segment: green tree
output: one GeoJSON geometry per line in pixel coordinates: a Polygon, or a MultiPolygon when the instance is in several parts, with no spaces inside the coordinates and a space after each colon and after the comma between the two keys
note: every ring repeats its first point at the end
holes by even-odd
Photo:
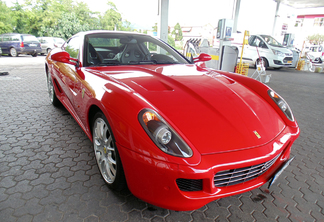
{"type": "Polygon", "coordinates": [[[153,30],[153,32],[157,32],[158,29],[157,24],[156,22],[155,24],[152,28],[153,30]]]}
{"type": "Polygon", "coordinates": [[[175,42],[174,38],[170,35],[168,35],[168,44],[174,48],[175,48],[175,42]]]}
{"type": "Polygon", "coordinates": [[[20,5],[17,1],[12,8],[11,8],[14,21],[13,27],[11,28],[15,31],[13,32],[21,33],[25,33],[27,27],[28,27],[25,21],[26,21],[27,16],[25,10],[24,10],[22,5],[20,5]]]}
{"type": "Polygon", "coordinates": [[[100,23],[102,28],[108,30],[120,30],[122,26],[122,17],[120,13],[118,11],[115,4],[112,2],[108,1],[107,5],[108,3],[109,8],[105,13],[100,19],[100,23]]]}
{"type": "Polygon", "coordinates": [[[11,32],[13,31],[13,27],[15,22],[12,17],[12,13],[9,7],[1,0],[0,1],[0,34],[11,32]]]}
{"type": "Polygon", "coordinates": [[[27,33],[37,36],[50,36],[67,38],[79,31],[82,31],[98,29],[132,31],[131,23],[126,20],[124,22],[121,15],[118,11],[115,4],[109,1],[108,4],[109,8],[102,17],[98,12],[92,12],[86,3],[73,0],[26,0],[20,4],[16,2],[13,7],[7,7],[4,2],[0,0],[0,33],[10,32],[27,33]]]}
{"type": "Polygon", "coordinates": [[[62,16],[57,22],[56,26],[48,29],[47,32],[50,36],[60,37],[66,39],[70,38],[73,35],[81,31],[85,31],[90,30],[90,28],[89,24],[87,24],[81,25],[81,23],[74,12],[70,13],[67,13],[63,15],[62,16]]]}
{"type": "Polygon", "coordinates": [[[323,43],[324,41],[324,35],[316,34],[309,36],[306,38],[309,42],[310,43],[315,45],[319,45],[323,43]]]}
{"type": "Polygon", "coordinates": [[[177,23],[174,28],[174,29],[171,34],[175,36],[175,41],[181,41],[183,39],[183,35],[181,27],[179,24],[180,23],[177,23]]]}

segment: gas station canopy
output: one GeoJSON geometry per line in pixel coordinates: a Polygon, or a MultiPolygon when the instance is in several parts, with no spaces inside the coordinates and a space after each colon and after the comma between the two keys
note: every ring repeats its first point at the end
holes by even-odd
{"type": "MultiPolygon", "coordinates": [[[[311,8],[324,7],[324,1],[322,0],[279,0],[280,2],[281,3],[298,9],[307,8],[311,8]]],[[[277,2],[279,1],[277,0],[273,0],[277,2]]]]}

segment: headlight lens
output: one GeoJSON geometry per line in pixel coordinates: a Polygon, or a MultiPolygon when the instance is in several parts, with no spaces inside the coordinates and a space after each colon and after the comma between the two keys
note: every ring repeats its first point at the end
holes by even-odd
{"type": "Polygon", "coordinates": [[[268,90],[268,93],[269,95],[274,101],[286,116],[290,121],[294,121],[294,117],[290,108],[286,101],[279,95],[272,90],[268,90]]]}
{"type": "Polygon", "coordinates": [[[152,140],[162,151],[166,153],[174,156],[183,157],[187,158],[192,156],[193,154],[192,150],[169,125],[163,118],[154,111],[150,109],[145,109],[140,112],[138,117],[139,121],[144,129],[148,135],[152,140]]]}
{"type": "Polygon", "coordinates": [[[277,50],[272,49],[273,53],[276,55],[280,56],[284,56],[286,55],[282,52],[277,50]]]}

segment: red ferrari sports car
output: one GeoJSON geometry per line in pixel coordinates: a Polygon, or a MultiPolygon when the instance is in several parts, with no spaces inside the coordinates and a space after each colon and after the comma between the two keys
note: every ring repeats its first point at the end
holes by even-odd
{"type": "Polygon", "coordinates": [[[252,190],[266,183],[272,184],[291,160],[290,155],[291,146],[300,134],[299,128],[290,108],[283,98],[267,86],[249,77],[205,68],[203,62],[209,60],[210,56],[203,54],[190,61],[161,40],[144,34],[102,31],[91,31],[75,34],[61,48],[53,49],[46,58],[45,66],[50,99],[53,105],[63,104],[75,119],[93,143],[94,152],[101,175],[110,188],[119,190],[127,187],[137,197],[147,202],[160,207],[175,210],[191,210],[199,208],[216,199],[252,190]]]}

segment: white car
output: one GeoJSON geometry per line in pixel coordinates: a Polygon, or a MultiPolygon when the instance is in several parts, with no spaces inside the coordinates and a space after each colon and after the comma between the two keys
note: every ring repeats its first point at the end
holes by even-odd
{"type": "Polygon", "coordinates": [[[38,37],[36,38],[40,41],[42,50],[41,54],[44,55],[44,54],[48,54],[50,50],[52,50],[54,48],[60,47],[64,44],[65,40],[61,38],[53,37],[38,37]]]}
{"type": "Polygon", "coordinates": [[[322,58],[323,60],[324,54],[324,46],[322,45],[312,45],[310,46],[309,46],[305,48],[305,53],[306,51],[307,55],[314,59],[317,58],[322,58]]]}
{"type": "MultiPolygon", "coordinates": [[[[260,63],[260,57],[262,60],[265,68],[271,67],[275,68],[288,67],[293,67],[293,55],[292,51],[288,49],[283,46],[276,40],[272,37],[268,35],[251,35],[248,41],[248,45],[245,45],[243,51],[243,56],[242,58],[244,62],[248,63],[253,66],[255,66],[260,63]]],[[[241,54],[242,46],[240,48],[239,57],[241,54]]]]}

